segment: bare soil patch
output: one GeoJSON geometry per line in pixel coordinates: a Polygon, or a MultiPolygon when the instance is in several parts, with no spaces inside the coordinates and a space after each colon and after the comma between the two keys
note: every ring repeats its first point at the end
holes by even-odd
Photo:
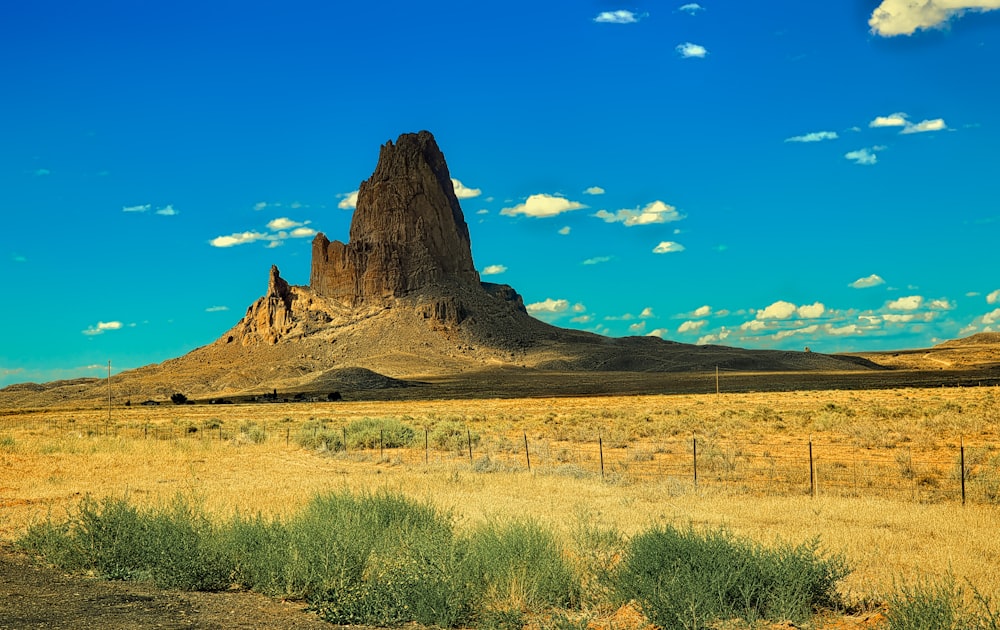
{"type": "Polygon", "coordinates": [[[298,602],[277,601],[255,593],[239,592],[206,593],[163,590],[146,583],[108,581],[93,577],[68,574],[58,569],[43,565],[6,544],[0,545],[0,629],[45,628],[98,628],[114,630],[128,630],[144,628],[229,630],[265,628],[284,630],[330,629],[334,626],[321,620],[298,602]]]}

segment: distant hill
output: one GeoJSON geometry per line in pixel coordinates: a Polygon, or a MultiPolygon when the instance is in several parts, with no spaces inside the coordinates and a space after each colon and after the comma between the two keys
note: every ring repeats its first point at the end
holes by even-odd
{"type": "Polygon", "coordinates": [[[976,334],[963,338],[943,342],[930,348],[905,350],[886,352],[854,353],[859,357],[893,369],[932,370],[1000,369],[1000,333],[989,332],[976,334]]]}

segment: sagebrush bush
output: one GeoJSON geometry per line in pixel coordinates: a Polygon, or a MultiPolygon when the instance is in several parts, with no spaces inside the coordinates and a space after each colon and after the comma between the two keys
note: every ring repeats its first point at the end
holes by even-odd
{"type": "Polygon", "coordinates": [[[723,529],[699,533],[691,528],[662,527],[640,534],[631,540],[622,562],[609,576],[613,591],[621,602],[635,600],[652,623],[664,629],[701,628],[712,622],[738,618],[750,622],[762,620],[798,622],[807,619],[817,607],[835,606],[839,602],[835,584],[849,573],[841,557],[824,558],[819,555],[816,541],[797,546],[785,546],[772,549],[736,539],[723,529]]]}
{"type": "Polygon", "coordinates": [[[965,589],[950,575],[935,580],[927,579],[897,586],[895,593],[889,597],[887,617],[889,630],[998,630],[1000,626],[1000,611],[995,611],[990,599],[973,589],[972,603],[968,602],[965,589]]]}
{"type": "Polygon", "coordinates": [[[381,447],[386,448],[399,448],[413,444],[416,435],[414,429],[393,418],[365,418],[346,425],[347,449],[373,449],[381,447]]]}
{"type": "Polygon", "coordinates": [[[438,450],[466,453],[469,446],[470,437],[473,448],[479,444],[481,437],[478,432],[473,432],[462,423],[454,421],[443,421],[436,424],[430,431],[428,437],[429,445],[438,450]]]}

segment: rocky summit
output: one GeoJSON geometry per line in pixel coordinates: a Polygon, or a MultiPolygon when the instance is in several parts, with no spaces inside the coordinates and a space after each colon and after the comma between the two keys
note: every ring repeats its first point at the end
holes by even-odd
{"type": "MultiPolygon", "coordinates": [[[[527,374],[598,372],[687,372],[723,369],[754,371],[860,370],[877,366],[865,360],[812,353],[749,350],[720,346],[693,346],[650,337],[610,338],[582,331],[557,328],[529,316],[520,295],[511,286],[481,282],[472,258],[470,234],[443,154],[429,131],[402,135],[382,146],[372,176],[361,184],[347,242],[331,241],[321,232],[313,242],[309,286],[292,286],[271,266],[265,294],[248,308],[243,318],[215,342],[175,359],[120,374],[118,387],[129,399],[164,399],[175,391],[204,398],[279,391],[317,393],[360,382],[343,376],[361,370],[398,379],[454,378],[465,373],[481,394],[499,394],[505,385],[527,374]]],[[[57,387],[19,388],[33,400],[107,398],[100,384],[84,380],[57,387]]]]}

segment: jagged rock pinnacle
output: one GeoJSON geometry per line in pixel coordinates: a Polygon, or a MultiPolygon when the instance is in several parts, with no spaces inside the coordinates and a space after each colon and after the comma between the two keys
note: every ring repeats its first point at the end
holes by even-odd
{"type": "Polygon", "coordinates": [[[469,231],[453,187],[445,159],[431,133],[422,131],[416,134],[402,134],[395,143],[390,141],[381,147],[378,163],[372,176],[360,185],[357,206],[351,223],[349,244],[330,240],[322,233],[314,239],[310,286],[316,293],[352,305],[398,297],[432,285],[454,285],[479,286],[479,277],[472,260],[469,231]]]}

